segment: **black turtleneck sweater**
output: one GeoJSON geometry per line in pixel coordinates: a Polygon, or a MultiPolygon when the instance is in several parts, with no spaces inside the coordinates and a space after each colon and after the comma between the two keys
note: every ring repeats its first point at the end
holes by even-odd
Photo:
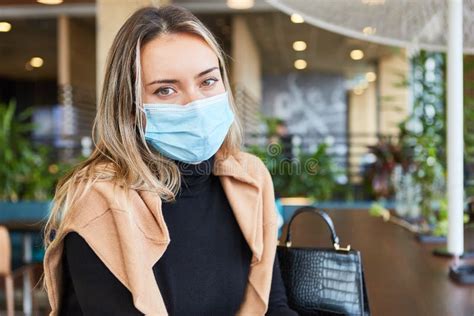
{"type": "MultiPolygon", "coordinates": [[[[169,315],[234,315],[241,303],[248,280],[248,275],[252,253],[240,229],[218,178],[211,173],[214,157],[195,165],[177,162],[182,175],[182,184],[175,201],[162,204],[163,215],[169,231],[171,242],[163,255],[153,267],[154,274],[169,315]]],[[[82,237],[75,232],[71,232],[65,237],[63,259],[64,289],[60,315],[142,315],[133,305],[131,293],[107,268],[95,254],[82,237]]],[[[288,308],[285,289],[281,278],[277,255],[275,259],[268,311],[265,315],[299,315],[288,308]]]]}

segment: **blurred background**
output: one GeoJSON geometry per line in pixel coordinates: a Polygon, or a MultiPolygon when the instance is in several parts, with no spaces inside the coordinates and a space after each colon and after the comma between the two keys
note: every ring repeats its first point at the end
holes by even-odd
{"type": "MultiPolygon", "coordinates": [[[[327,15],[345,12],[357,19],[352,35],[328,23],[311,23],[297,10],[292,11],[291,1],[173,0],[152,1],[96,0],[0,0],[0,224],[9,229],[12,271],[18,274],[15,283],[15,299],[18,315],[45,314],[48,309],[44,293],[36,286],[42,267],[41,222],[47,215],[56,182],[70,167],[88,156],[93,149],[91,131],[104,70],[105,58],[115,33],[129,15],[139,6],[175,4],[189,9],[210,28],[229,57],[230,78],[244,132],[244,150],[258,155],[270,170],[274,181],[277,207],[281,220],[280,238],[295,209],[304,205],[314,205],[329,210],[346,241],[362,251],[375,315],[399,315],[401,307],[404,315],[474,315],[474,288],[450,282],[447,276],[450,257],[434,257],[430,252],[444,246],[448,232],[446,188],[447,57],[445,50],[429,49],[415,41],[410,45],[391,45],[391,41],[376,41],[380,31],[389,28],[407,29],[403,17],[399,23],[379,15],[370,20],[361,13],[396,3],[390,0],[307,1],[309,15],[317,10],[317,5],[332,5],[335,11],[324,11],[327,15]],[[352,12],[345,5],[356,2],[361,10],[352,12]]],[[[474,58],[467,52],[463,57],[464,173],[464,220],[466,248],[474,247],[473,234],[469,231],[474,217],[470,197],[474,195],[474,58]]],[[[329,238],[319,220],[309,217],[294,234],[306,246],[330,245],[329,238]]],[[[385,14],[411,15],[409,1],[399,1],[405,5],[399,12],[386,10],[385,14]]],[[[442,12],[441,1],[427,1],[436,12],[442,12]]],[[[0,286],[0,316],[7,297],[0,286]]],[[[436,33],[436,19],[423,27],[436,33]]],[[[418,11],[419,18],[428,19],[433,12],[418,11]]],[[[323,22],[325,17],[321,14],[317,18],[323,22]]]]}

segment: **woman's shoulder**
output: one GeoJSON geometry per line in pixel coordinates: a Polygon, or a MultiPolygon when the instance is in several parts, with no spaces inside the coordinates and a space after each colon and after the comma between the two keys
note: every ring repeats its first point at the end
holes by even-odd
{"type": "Polygon", "coordinates": [[[123,187],[114,181],[110,180],[96,180],[94,181],[83,181],[76,184],[74,192],[71,192],[69,198],[73,201],[66,213],[67,222],[76,225],[85,225],[107,212],[111,210],[120,210],[131,193],[123,189],[123,187]]]}
{"type": "Polygon", "coordinates": [[[259,173],[263,172],[268,171],[263,161],[259,157],[254,154],[244,151],[243,152],[242,150],[237,152],[234,156],[241,166],[245,168],[246,171],[255,173],[255,172],[259,173]]]}
{"type": "Polygon", "coordinates": [[[245,151],[241,151],[237,153],[236,157],[240,164],[243,169],[252,177],[260,183],[265,182],[271,180],[271,176],[269,171],[264,162],[259,157],[254,154],[245,151]]]}
{"type": "Polygon", "coordinates": [[[114,201],[116,198],[127,194],[127,193],[123,186],[112,180],[97,180],[90,182],[83,182],[77,185],[79,197],[77,201],[83,203],[94,203],[94,205],[100,205],[104,207],[111,207],[110,202],[114,201]]]}

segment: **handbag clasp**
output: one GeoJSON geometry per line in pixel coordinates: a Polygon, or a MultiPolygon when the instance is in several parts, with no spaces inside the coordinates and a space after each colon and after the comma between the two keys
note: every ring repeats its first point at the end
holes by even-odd
{"type": "Polygon", "coordinates": [[[349,245],[346,247],[339,247],[341,246],[337,243],[334,243],[334,249],[337,251],[344,251],[349,252],[351,250],[351,246],[349,245]]]}

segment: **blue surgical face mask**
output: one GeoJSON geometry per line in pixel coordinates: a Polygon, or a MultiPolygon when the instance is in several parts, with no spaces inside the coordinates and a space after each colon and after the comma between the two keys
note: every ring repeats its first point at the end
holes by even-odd
{"type": "Polygon", "coordinates": [[[146,121],[145,137],[146,141],[162,154],[170,158],[187,163],[197,163],[208,159],[216,153],[223,142],[234,119],[234,114],[231,110],[228,97],[228,93],[226,92],[214,96],[201,99],[191,102],[185,105],[156,103],[154,104],[147,103],[143,104],[147,122],[146,121]]]}

